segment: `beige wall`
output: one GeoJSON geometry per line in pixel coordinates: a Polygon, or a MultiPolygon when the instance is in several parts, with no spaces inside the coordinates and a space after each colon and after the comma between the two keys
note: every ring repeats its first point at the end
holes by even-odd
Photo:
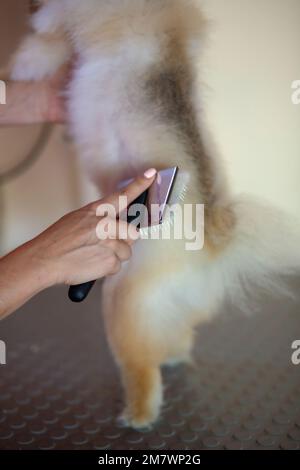
{"type": "Polygon", "coordinates": [[[210,89],[207,94],[206,107],[211,130],[225,160],[234,190],[251,192],[269,199],[294,214],[300,213],[300,106],[293,105],[291,99],[291,82],[300,78],[300,0],[203,0],[205,10],[212,21],[210,39],[206,48],[204,78],[210,89]]]}
{"type": "MultiPolygon", "coordinates": [[[[295,215],[300,212],[300,191],[299,186],[300,164],[300,107],[291,103],[291,82],[300,78],[300,0],[202,0],[204,8],[211,22],[209,38],[202,67],[203,80],[207,84],[204,101],[207,118],[212,134],[225,161],[233,190],[251,192],[269,199],[295,215]]],[[[6,216],[3,221],[5,239],[1,249],[8,250],[35,234],[62,214],[95,194],[78,174],[72,153],[64,140],[63,128],[58,128],[41,160],[25,175],[5,188],[6,216]]],[[[24,28],[24,13],[25,9],[23,0],[1,1],[0,32],[0,62],[5,62],[24,28]]],[[[6,168],[21,157],[30,146],[38,132],[37,128],[28,129],[0,130],[1,169],[6,168]]]]}

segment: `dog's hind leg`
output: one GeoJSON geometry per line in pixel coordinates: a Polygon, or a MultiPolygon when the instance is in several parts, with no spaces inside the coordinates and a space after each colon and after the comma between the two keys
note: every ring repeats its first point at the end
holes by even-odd
{"type": "Polygon", "coordinates": [[[161,373],[160,366],[149,363],[140,364],[133,362],[120,365],[121,369],[123,384],[125,391],[126,403],[126,407],[120,419],[126,424],[138,429],[147,427],[156,421],[158,417],[162,403],[163,397],[161,373]]]}

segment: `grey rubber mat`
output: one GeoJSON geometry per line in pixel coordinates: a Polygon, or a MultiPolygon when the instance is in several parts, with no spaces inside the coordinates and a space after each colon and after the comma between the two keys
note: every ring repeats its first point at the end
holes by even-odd
{"type": "Polygon", "coordinates": [[[67,288],[54,288],[40,295],[11,317],[0,324],[0,339],[7,343],[7,365],[0,367],[0,449],[175,449],[300,449],[300,367],[291,364],[292,342],[300,337],[300,302],[272,301],[263,300],[262,313],[246,317],[236,313],[229,307],[224,307],[224,314],[212,323],[204,326],[199,332],[195,354],[196,369],[182,367],[164,370],[166,401],[160,422],[150,431],[139,432],[119,427],[115,420],[122,408],[122,397],[118,374],[105,340],[99,306],[100,289],[95,289],[85,304],[75,305],[67,301],[67,288]]]}

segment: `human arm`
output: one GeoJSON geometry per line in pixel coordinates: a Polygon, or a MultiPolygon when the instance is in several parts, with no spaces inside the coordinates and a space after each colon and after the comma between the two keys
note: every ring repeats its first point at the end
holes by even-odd
{"type": "Polygon", "coordinates": [[[105,216],[101,219],[96,215],[102,204],[116,204],[119,195],[126,196],[129,204],[147,189],[154,181],[156,173],[154,169],[147,176],[139,177],[124,190],[99,201],[95,202],[65,216],[37,237],[18,248],[0,260],[0,319],[5,317],[17,309],[35,295],[47,288],[59,284],[75,285],[117,273],[121,268],[122,263],[131,257],[131,246],[139,237],[137,229],[123,221],[116,221],[119,236],[110,235],[105,239],[99,239],[96,231],[99,221],[105,222],[105,216]]]}
{"type": "Polygon", "coordinates": [[[6,85],[6,104],[0,104],[0,126],[26,125],[49,122],[56,123],[63,122],[65,117],[64,101],[61,95],[61,88],[62,84],[60,74],[58,79],[56,76],[53,80],[36,82],[18,82],[8,81],[6,85]]]}

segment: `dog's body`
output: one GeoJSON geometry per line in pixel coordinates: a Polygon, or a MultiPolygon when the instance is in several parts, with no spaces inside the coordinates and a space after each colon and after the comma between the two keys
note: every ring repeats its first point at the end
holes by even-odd
{"type": "Polygon", "coordinates": [[[242,305],[241,285],[251,279],[264,286],[269,286],[269,276],[278,268],[285,273],[299,263],[290,249],[281,246],[282,233],[272,234],[277,225],[276,216],[265,225],[265,212],[257,206],[230,200],[220,165],[207,153],[203,140],[197,105],[197,62],[204,23],[200,12],[191,0],[47,0],[33,18],[35,33],[26,40],[18,53],[13,73],[15,79],[38,79],[52,74],[75,52],[77,56],[77,65],[68,91],[70,123],[81,157],[102,194],[110,192],[122,180],[140,173],[151,166],[160,169],[177,165],[190,176],[185,202],[205,204],[205,245],[203,251],[187,252],[183,241],[163,241],[141,240],[135,246],[132,260],[114,277],[106,280],[103,293],[103,309],[109,341],[122,373],[127,402],[124,419],[136,428],[146,426],[157,419],[162,401],[162,390],[160,368],[162,364],[189,360],[195,326],[213,316],[227,292],[242,305]]]}

